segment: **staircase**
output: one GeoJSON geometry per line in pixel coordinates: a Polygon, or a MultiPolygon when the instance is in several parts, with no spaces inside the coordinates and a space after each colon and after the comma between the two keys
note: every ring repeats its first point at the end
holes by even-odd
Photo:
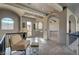
{"type": "Polygon", "coordinates": [[[75,53],[78,54],[78,44],[79,32],[77,32],[69,34],[69,43],[68,47],[75,53]]]}
{"type": "Polygon", "coordinates": [[[0,37],[0,54],[3,55],[5,54],[5,35],[1,36],[0,37]]]}

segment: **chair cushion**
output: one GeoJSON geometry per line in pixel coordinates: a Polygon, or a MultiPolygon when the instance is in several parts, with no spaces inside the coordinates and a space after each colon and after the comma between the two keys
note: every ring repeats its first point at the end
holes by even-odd
{"type": "Polygon", "coordinates": [[[30,43],[25,40],[22,39],[20,35],[12,35],[11,38],[11,49],[14,50],[22,50],[27,48],[30,43]]]}
{"type": "Polygon", "coordinates": [[[26,40],[22,40],[16,43],[17,44],[12,45],[12,50],[22,50],[27,48],[29,44],[29,43],[26,42],[26,40]]]}
{"type": "Polygon", "coordinates": [[[22,39],[20,35],[16,34],[15,34],[11,36],[11,44],[14,45],[21,41],[22,39]]]}

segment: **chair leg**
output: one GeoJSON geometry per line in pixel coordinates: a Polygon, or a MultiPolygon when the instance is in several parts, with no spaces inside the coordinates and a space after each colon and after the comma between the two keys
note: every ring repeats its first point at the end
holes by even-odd
{"type": "Polygon", "coordinates": [[[10,49],[10,54],[11,56],[11,52],[12,52],[10,49]]]}
{"type": "Polygon", "coordinates": [[[25,56],[26,54],[26,49],[24,50],[25,52],[25,56]]]}
{"type": "Polygon", "coordinates": [[[10,50],[10,55],[12,55],[12,47],[10,50]]]}

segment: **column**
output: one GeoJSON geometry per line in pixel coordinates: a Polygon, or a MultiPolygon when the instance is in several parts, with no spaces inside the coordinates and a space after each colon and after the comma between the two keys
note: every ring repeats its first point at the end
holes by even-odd
{"type": "Polygon", "coordinates": [[[66,10],[65,10],[61,12],[59,18],[59,43],[61,44],[66,45],[66,37],[67,25],[67,14],[66,10]]]}

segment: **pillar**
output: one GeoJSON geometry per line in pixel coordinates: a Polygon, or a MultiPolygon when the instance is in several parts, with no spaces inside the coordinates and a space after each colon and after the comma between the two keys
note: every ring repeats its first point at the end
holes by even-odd
{"type": "Polygon", "coordinates": [[[43,29],[43,37],[44,39],[48,39],[48,17],[45,16],[43,19],[43,24],[44,22],[43,29]]]}
{"type": "Polygon", "coordinates": [[[66,37],[67,25],[67,12],[66,11],[68,10],[63,10],[60,14],[59,19],[60,17],[59,22],[59,43],[65,45],[66,45],[66,37]]]}

